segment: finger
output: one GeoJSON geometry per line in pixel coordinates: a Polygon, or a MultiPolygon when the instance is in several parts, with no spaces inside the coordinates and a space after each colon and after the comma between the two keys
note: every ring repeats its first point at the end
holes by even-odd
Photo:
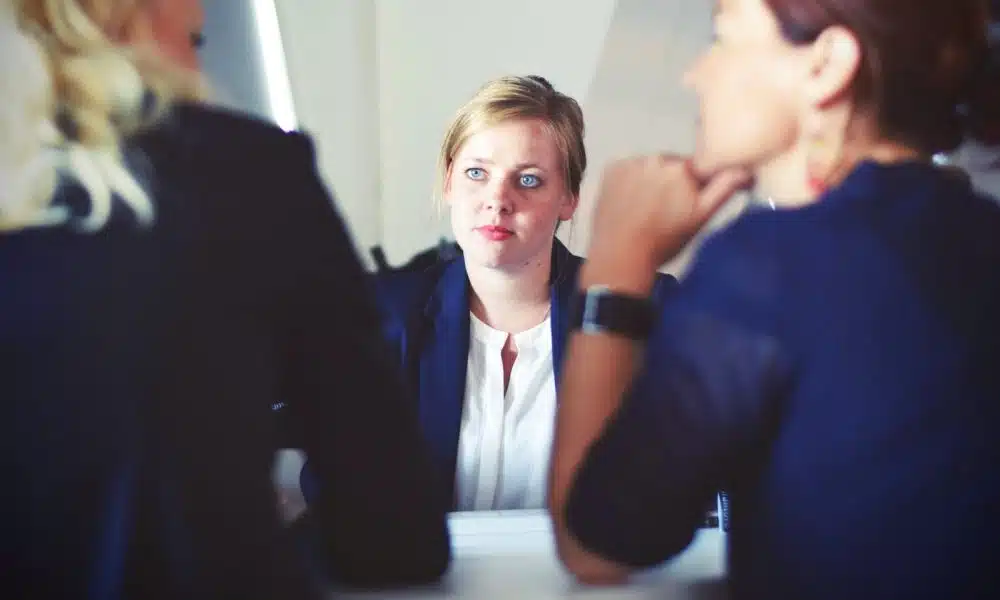
{"type": "Polygon", "coordinates": [[[746,187],[752,180],[750,173],[741,169],[730,169],[713,176],[702,188],[699,196],[698,205],[699,212],[708,217],[715,213],[718,209],[738,191],[746,187]]]}
{"type": "Polygon", "coordinates": [[[655,155],[662,163],[668,164],[672,164],[684,162],[688,162],[688,159],[684,156],[678,154],[667,152],[662,152],[655,155]]]}
{"type": "Polygon", "coordinates": [[[693,157],[690,157],[683,161],[684,168],[690,179],[696,182],[699,189],[705,187],[711,180],[711,174],[700,171],[695,164],[693,157]]]}

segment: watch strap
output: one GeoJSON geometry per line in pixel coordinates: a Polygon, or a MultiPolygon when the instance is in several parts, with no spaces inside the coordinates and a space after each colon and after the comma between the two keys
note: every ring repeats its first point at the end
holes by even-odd
{"type": "Polygon", "coordinates": [[[571,328],[580,330],[586,333],[611,333],[621,335],[634,340],[647,340],[652,328],[654,319],[653,305],[648,298],[634,296],[613,292],[606,286],[592,286],[584,290],[579,291],[574,295],[571,305],[570,319],[571,328]]]}

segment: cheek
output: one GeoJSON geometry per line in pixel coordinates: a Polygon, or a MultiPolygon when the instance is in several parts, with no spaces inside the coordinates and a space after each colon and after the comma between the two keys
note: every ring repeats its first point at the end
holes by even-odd
{"type": "Polygon", "coordinates": [[[531,236],[550,236],[558,224],[563,218],[564,213],[569,212],[561,196],[552,196],[528,198],[524,201],[530,208],[520,211],[524,228],[530,231],[531,236]]]}
{"type": "Polygon", "coordinates": [[[453,189],[453,193],[448,196],[446,202],[447,209],[449,213],[451,226],[454,234],[459,237],[476,224],[477,216],[477,212],[473,198],[463,194],[456,194],[453,189]]]}
{"type": "Polygon", "coordinates": [[[452,223],[457,225],[467,219],[466,213],[468,212],[465,208],[463,203],[459,201],[455,198],[451,197],[446,202],[452,223]]]}
{"type": "Polygon", "coordinates": [[[738,165],[751,165],[766,157],[785,151],[794,144],[796,128],[796,112],[788,90],[782,87],[780,77],[751,62],[735,62],[724,70],[720,69],[708,82],[701,96],[701,132],[699,146],[702,160],[711,164],[712,169],[738,165]]]}
{"type": "Polygon", "coordinates": [[[192,44],[191,36],[192,31],[180,24],[179,20],[173,15],[166,15],[156,20],[152,24],[152,36],[160,51],[181,67],[193,70],[199,68],[199,58],[196,50],[192,44]]]}

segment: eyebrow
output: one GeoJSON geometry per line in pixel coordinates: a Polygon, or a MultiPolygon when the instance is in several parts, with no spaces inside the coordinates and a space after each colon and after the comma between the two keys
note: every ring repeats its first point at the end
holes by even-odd
{"type": "MultiPolygon", "coordinates": [[[[534,168],[542,171],[546,171],[546,168],[536,163],[525,162],[527,163],[519,163],[514,166],[515,170],[521,170],[530,168],[534,168]]],[[[484,158],[470,158],[469,162],[486,165],[491,165],[496,164],[492,161],[484,158]]]]}

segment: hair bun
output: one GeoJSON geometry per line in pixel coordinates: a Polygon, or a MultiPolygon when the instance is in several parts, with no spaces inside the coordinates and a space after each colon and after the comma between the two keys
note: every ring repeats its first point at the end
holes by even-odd
{"type": "Polygon", "coordinates": [[[537,75],[528,75],[527,78],[539,84],[547,90],[554,93],[555,89],[554,86],[545,78],[541,76],[537,75]]]}

